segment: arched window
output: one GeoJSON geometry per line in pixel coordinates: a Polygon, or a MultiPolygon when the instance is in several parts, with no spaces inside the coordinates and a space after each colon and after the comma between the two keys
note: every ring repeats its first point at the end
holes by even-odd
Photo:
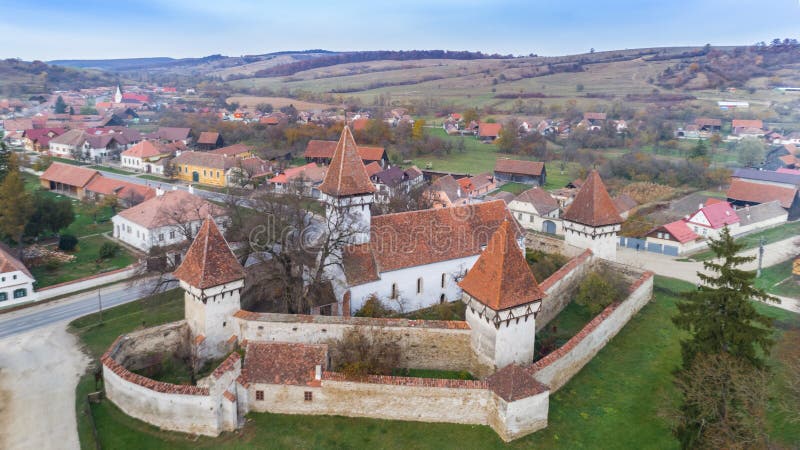
{"type": "Polygon", "coordinates": [[[445,294],[441,294],[440,299],[440,304],[443,304],[444,303],[446,299],[445,298],[445,294]]]}
{"type": "Polygon", "coordinates": [[[395,283],[392,284],[391,293],[391,297],[392,299],[396,299],[398,295],[397,288],[397,284],[395,283]]]}
{"type": "Polygon", "coordinates": [[[417,283],[417,292],[418,294],[422,293],[423,287],[423,280],[422,278],[418,278],[417,283]]]}

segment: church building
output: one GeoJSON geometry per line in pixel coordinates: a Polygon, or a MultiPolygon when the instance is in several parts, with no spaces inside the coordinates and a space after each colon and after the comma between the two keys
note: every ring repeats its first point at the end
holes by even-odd
{"type": "Polygon", "coordinates": [[[503,222],[508,221],[513,236],[521,245],[522,235],[520,228],[511,216],[502,200],[454,207],[389,214],[372,217],[370,211],[375,188],[358,153],[358,148],[349,128],[345,127],[339,140],[327,174],[320,188],[326,208],[326,217],[332,229],[348,233],[347,243],[336,257],[340,257],[341,264],[329,264],[328,273],[342,314],[349,315],[360,309],[369,298],[374,296],[393,309],[404,311],[411,311],[447,301],[460,300],[462,290],[457,284],[473,266],[495,232],[503,222]]]}

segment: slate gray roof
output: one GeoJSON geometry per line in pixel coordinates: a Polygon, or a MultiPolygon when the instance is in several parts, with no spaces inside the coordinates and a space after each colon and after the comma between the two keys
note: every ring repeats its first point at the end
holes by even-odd
{"type": "Polygon", "coordinates": [[[800,185],[800,175],[796,175],[756,169],[738,169],[733,173],[732,177],[759,181],[763,181],[783,184],[795,186],[800,185]]]}
{"type": "Polygon", "coordinates": [[[741,208],[735,211],[740,219],[740,226],[745,226],[756,223],[779,217],[782,215],[787,215],[787,211],[781,206],[780,202],[776,200],[766,203],[755,205],[748,208],[741,208]]]}

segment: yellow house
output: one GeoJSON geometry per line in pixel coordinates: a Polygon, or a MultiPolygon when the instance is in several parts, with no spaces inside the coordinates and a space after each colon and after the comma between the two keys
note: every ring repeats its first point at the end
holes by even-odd
{"type": "Polygon", "coordinates": [[[190,151],[183,152],[172,160],[172,164],[174,168],[175,177],[186,182],[203,184],[207,185],[224,187],[227,185],[226,180],[226,172],[232,167],[237,166],[237,158],[221,154],[217,154],[206,152],[199,152],[190,151]]]}

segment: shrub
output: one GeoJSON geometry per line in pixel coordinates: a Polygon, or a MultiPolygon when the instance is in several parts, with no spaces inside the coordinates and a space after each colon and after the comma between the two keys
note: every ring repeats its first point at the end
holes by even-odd
{"type": "Polygon", "coordinates": [[[114,257],[117,253],[119,249],[118,245],[112,242],[106,242],[102,244],[99,250],[99,259],[109,259],[114,257]]]}
{"type": "Polygon", "coordinates": [[[367,300],[362,307],[362,308],[355,312],[353,316],[360,317],[368,317],[379,318],[392,316],[394,312],[383,304],[377,296],[373,294],[367,300]]]}
{"type": "Polygon", "coordinates": [[[592,315],[596,315],[613,302],[624,299],[627,293],[626,284],[623,278],[618,273],[606,268],[600,268],[591,272],[583,279],[579,285],[575,300],[576,304],[586,306],[592,315]]]}
{"type": "Polygon", "coordinates": [[[59,241],[58,248],[63,251],[73,251],[78,244],[78,240],[74,235],[65,234],[60,236],[59,241]]]}
{"type": "Polygon", "coordinates": [[[526,259],[537,281],[540,282],[549,277],[568,262],[570,260],[565,255],[548,253],[538,250],[526,249],[526,259]]]}
{"type": "Polygon", "coordinates": [[[343,373],[347,378],[360,378],[370,374],[381,375],[391,375],[393,369],[398,366],[401,355],[400,346],[395,339],[384,331],[373,328],[368,336],[358,329],[352,329],[345,332],[342,339],[334,341],[329,344],[332,365],[334,369],[343,373]]]}

